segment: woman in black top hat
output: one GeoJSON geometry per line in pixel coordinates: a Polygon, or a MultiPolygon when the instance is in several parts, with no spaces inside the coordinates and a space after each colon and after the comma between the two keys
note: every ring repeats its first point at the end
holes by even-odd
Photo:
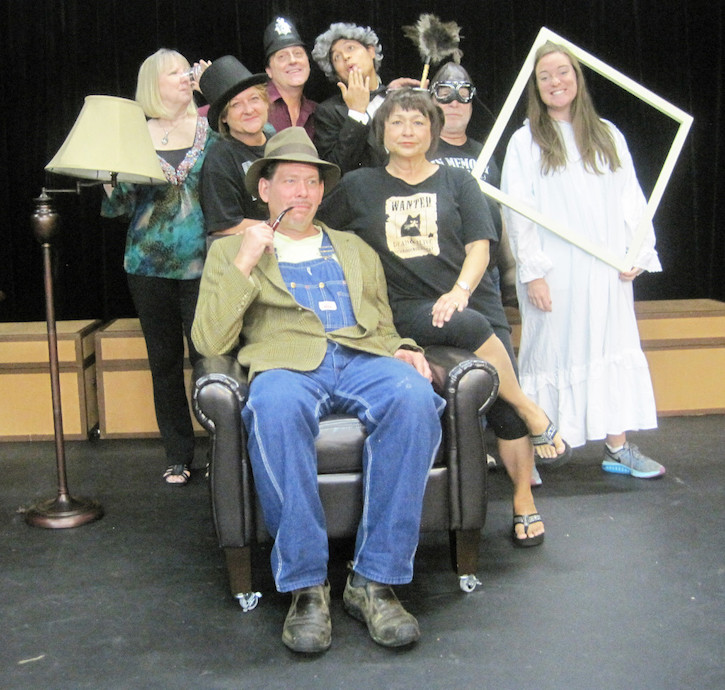
{"type": "Polygon", "coordinates": [[[267,217],[266,210],[259,200],[247,192],[244,185],[246,172],[253,162],[263,156],[267,137],[264,129],[267,124],[269,107],[266,86],[267,76],[263,73],[253,74],[234,56],[225,56],[215,61],[205,70],[200,79],[200,88],[211,105],[207,115],[210,127],[221,135],[221,139],[209,153],[202,169],[200,193],[207,233],[215,235],[237,234],[247,226],[267,217]]]}

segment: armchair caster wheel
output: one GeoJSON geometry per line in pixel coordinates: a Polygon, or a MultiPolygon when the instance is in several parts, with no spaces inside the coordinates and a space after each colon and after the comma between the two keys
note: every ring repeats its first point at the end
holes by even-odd
{"type": "Polygon", "coordinates": [[[464,575],[459,577],[459,586],[462,591],[466,593],[470,593],[474,591],[476,587],[482,584],[480,580],[473,574],[469,575],[464,575]]]}
{"type": "Polygon", "coordinates": [[[244,613],[246,613],[256,608],[258,604],[259,600],[263,595],[259,592],[250,592],[248,593],[243,593],[236,595],[236,597],[244,613]]]}

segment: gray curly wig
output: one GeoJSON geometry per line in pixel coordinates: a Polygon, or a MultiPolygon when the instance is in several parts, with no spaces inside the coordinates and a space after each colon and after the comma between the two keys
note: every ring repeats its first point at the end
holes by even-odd
{"type": "Polygon", "coordinates": [[[377,34],[369,27],[364,27],[349,23],[332,23],[328,30],[321,34],[316,38],[314,47],[312,51],[312,57],[330,81],[335,82],[339,79],[332,65],[330,58],[330,51],[335,42],[341,39],[354,40],[367,47],[375,47],[374,65],[377,73],[383,58],[382,49],[377,34]]]}

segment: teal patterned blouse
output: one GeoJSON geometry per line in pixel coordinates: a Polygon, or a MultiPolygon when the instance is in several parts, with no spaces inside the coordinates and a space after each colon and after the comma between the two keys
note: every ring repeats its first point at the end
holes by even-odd
{"type": "Polygon", "coordinates": [[[204,157],[217,136],[209,127],[206,118],[198,117],[194,143],[176,170],[159,154],[159,159],[169,185],[147,185],[119,184],[108,198],[104,199],[101,212],[104,217],[126,216],[131,218],[125,249],[124,268],[129,274],[185,280],[199,278],[202,272],[206,245],[206,236],[203,217],[199,199],[199,181],[204,157]]]}

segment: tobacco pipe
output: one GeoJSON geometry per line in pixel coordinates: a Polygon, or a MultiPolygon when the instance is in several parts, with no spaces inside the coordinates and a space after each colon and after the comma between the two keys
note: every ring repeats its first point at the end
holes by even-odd
{"type": "Polygon", "coordinates": [[[271,224],[271,229],[275,232],[285,214],[289,211],[295,207],[288,207],[281,212],[271,224]]]}

